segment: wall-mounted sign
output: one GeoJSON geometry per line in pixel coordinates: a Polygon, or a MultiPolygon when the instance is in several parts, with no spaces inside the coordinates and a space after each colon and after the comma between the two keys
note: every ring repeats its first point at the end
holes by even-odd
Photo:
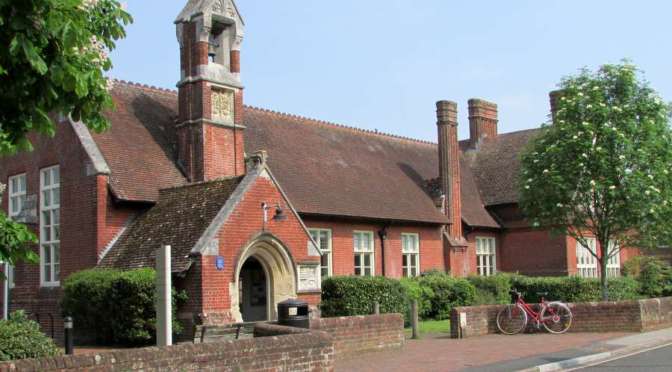
{"type": "Polygon", "coordinates": [[[223,271],[225,267],[225,261],[224,257],[220,256],[217,256],[215,260],[215,265],[217,270],[219,271],[223,271]]]}
{"type": "Polygon", "coordinates": [[[298,268],[298,291],[318,291],[321,289],[320,270],[320,265],[300,265],[298,268]]]}

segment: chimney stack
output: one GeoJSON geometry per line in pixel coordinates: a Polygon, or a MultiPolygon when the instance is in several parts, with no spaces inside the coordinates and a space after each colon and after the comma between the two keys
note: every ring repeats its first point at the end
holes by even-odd
{"type": "Polygon", "coordinates": [[[554,90],[549,93],[549,97],[551,113],[551,118],[554,122],[556,114],[556,113],[558,109],[558,104],[563,94],[563,90],[554,90]]]}
{"type": "Polygon", "coordinates": [[[469,107],[470,137],[470,147],[475,148],[482,139],[489,138],[495,138],[498,134],[498,106],[494,103],[479,99],[471,99],[468,101],[469,107]]]}
{"type": "Polygon", "coordinates": [[[461,210],[461,189],[460,166],[460,152],[458,140],[457,103],[449,101],[439,101],[437,104],[437,119],[439,150],[439,173],[442,192],[445,197],[444,208],[444,212],[450,221],[448,233],[451,238],[456,241],[463,241],[461,210]]]}

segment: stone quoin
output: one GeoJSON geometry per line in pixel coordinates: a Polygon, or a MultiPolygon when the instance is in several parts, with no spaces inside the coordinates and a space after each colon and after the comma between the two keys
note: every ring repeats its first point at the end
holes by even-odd
{"type": "MultiPolygon", "coordinates": [[[[117,109],[106,113],[112,128],[103,134],[91,133],[84,124],[60,117],[55,138],[31,136],[36,150],[0,158],[0,182],[9,184],[1,203],[11,217],[28,223],[41,239],[34,249],[41,257],[40,265],[19,264],[13,271],[9,308],[44,315],[39,318],[44,330],[61,339],[59,302],[63,280],[76,271],[97,267],[128,269],[154,266],[156,250],[163,245],[171,245],[173,282],[188,293],[189,300],[177,310],[179,318],[188,324],[214,324],[275,319],[276,304],[289,298],[303,299],[315,309],[320,302],[321,280],[330,275],[380,275],[395,278],[418,275],[429,270],[447,271],[456,276],[491,275],[501,270],[533,275],[597,275],[597,264],[583,260],[582,250],[572,238],[551,236],[548,231],[533,230],[519,211],[517,185],[520,152],[538,130],[499,134],[497,105],[477,98],[469,102],[470,139],[458,141],[457,102],[437,102],[437,144],[247,106],[243,104],[244,89],[240,76],[245,24],[234,0],[189,0],[175,22],[180,53],[180,72],[176,71],[177,92],[118,80],[111,93],[117,109]]],[[[626,248],[610,267],[616,275],[622,264],[637,251],[626,248]]]]}

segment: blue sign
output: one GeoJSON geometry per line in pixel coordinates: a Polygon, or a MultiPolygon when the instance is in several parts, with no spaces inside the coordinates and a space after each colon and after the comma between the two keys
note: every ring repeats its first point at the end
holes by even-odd
{"type": "Polygon", "coordinates": [[[224,270],[225,265],[225,261],[224,257],[220,256],[217,256],[216,258],[215,265],[217,270],[220,271],[224,270]]]}

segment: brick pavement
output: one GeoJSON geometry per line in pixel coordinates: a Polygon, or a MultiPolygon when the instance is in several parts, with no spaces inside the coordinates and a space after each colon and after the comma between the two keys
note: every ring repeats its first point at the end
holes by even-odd
{"type": "Polygon", "coordinates": [[[583,348],[605,340],[621,337],[627,333],[582,333],[559,335],[541,333],[512,336],[490,335],[460,340],[450,339],[448,335],[440,335],[428,336],[420,340],[409,340],[402,350],[363,354],[346,360],[336,360],[336,371],[377,372],[386,371],[455,371],[467,368],[490,365],[495,363],[524,358],[528,358],[536,355],[553,353],[571,349],[583,348]]]}

